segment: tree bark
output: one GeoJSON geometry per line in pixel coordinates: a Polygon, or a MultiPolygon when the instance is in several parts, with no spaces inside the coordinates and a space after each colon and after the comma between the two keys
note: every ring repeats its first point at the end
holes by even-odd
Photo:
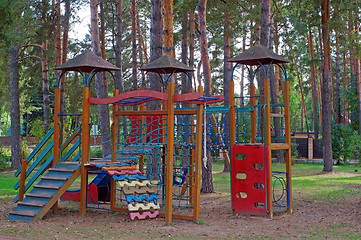
{"type": "Polygon", "coordinates": [[[163,34],[162,32],[163,38],[163,53],[175,57],[174,47],[173,38],[173,0],[163,0],[162,3],[163,26],[163,34]]]}
{"type": "MultiPolygon", "coordinates": [[[[189,43],[189,66],[194,69],[194,58],[195,40],[195,15],[193,10],[192,9],[189,15],[190,34],[189,43]]],[[[196,89],[196,85],[194,80],[193,89],[196,89]]],[[[195,79],[194,72],[192,78],[195,79]]]]}
{"type": "Polygon", "coordinates": [[[131,10],[132,28],[132,90],[136,90],[138,88],[137,83],[137,51],[136,32],[136,0],[132,0],[131,5],[131,10]]]}
{"type": "MultiPolygon", "coordinates": [[[[136,24],[136,29],[138,40],[138,44],[139,60],[140,66],[141,68],[144,64],[143,53],[142,47],[143,49],[144,44],[141,32],[140,21],[139,17],[139,13],[136,4],[135,6],[136,24]]],[[[142,78],[141,85],[144,89],[146,84],[145,72],[143,71],[141,71],[142,78]]],[[[144,51],[145,53],[147,52],[145,51],[144,51]]]]}
{"type": "MultiPolygon", "coordinates": [[[[103,143],[102,146],[102,151],[103,157],[107,156],[111,153],[110,148],[111,150],[111,142],[109,141],[110,137],[110,126],[109,113],[109,109],[107,105],[98,105],[98,110],[100,130],[102,136],[101,138],[103,143]]],[[[97,4],[97,0],[90,0],[91,20],[91,33],[92,47],[93,51],[96,55],[101,56],[100,43],[99,34],[98,15],[97,4]]],[[[108,98],[108,91],[106,83],[104,80],[103,73],[97,73],[95,77],[96,82],[95,83],[96,88],[97,98],[108,98]]]]}
{"type": "Polygon", "coordinates": [[[315,61],[314,52],[313,42],[312,33],[310,25],[309,25],[308,46],[309,46],[308,51],[309,49],[309,56],[311,59],[310,67],[311,73],[311,84],[312,94],[313,114],[314,134],[316,141],[318,138],[319,127],[318,108],[318,95],[316,73],[315,61]]]}
{"type": "MultiPolygon", "coordinates": [[[[50,126],[51,122],[50,116],[51,112],[50,105],[49,81],[48,76],[47,55],[47,40],[45,37],[42,41],[42,46],[41,50],[42,54],[42,62],[41,60],[42,66],[42,81],[43,87],[42,85],[43,97],[43,110],[44,128],[44,132],[45,134],[48,130],[50,126]]],[[[45,24],[46,20],[46,15],[47,14],[43,13],[42,18],[42,23],[45,24]]]]}
{"type": "MultiPolygon", "coordinates": [[[[187,62],[188,54],[188,15],[186,11],[187,10],[183,10],[182,17],[182,33],[181,52],[181,60],[184,64],[188,65],[188,60],[187,62]]],[[[188,93],[190,88],[189,78],[188,78],[186,74],[182,74],[181,77],[182,85],[181,92],[184,93],[188,93]]],[[[183,107],[188,107],[188,104],[184,103],[181,104],[185,106],[183,107]]]]}
{"type": "MultiPolygon", "coordinates": [[[[228,13],[224,11],[224,106],[229,106],[230,104],[230,94],[229,83],[231,79],[231,63],[227,61],[229,60],[231,55],[230,40],[231,28],[230,21],[230,17],[228,13]]],[[[230,124],[226,123],[224,129],[228,139],[230,135],[229,134],[230,128],[229,130],[229,125],[230,124]]],[[[224,165],[223,172],[229,172],[230,170],[228,167],[227,163],[227,159],[224,159],[224,165]]],[[[229,115],[228,113],[224,115],[225,119],[229,119],[229,115]]],[[[228,153],[230,152],[229,148],[228,153]]],[[[241,91],[243,90],[242,88],[241,91]]]]}
{"type": "MultiPolygon", "coordinates": [[[[105,30],[105,26],[104,11],[104,7],[103,0],[100,0],[99,6],[100,8],[100,26],[101,24],[100,30],[100,34],[101,52],[101,56],[105,61],[106,59],[106,47],[105,30]]],[[[103,77],[105,82],[107,87],[108,87],[108,80],[106,72],[105,74],[104,72],[103,77]]]]}
{"type": "Polygon", "coordinates": [[[330,0],[321,0],[322,18],[322,39],[324,50],[323,62],[324,64],[324,71],[322,85],[322,118],[323,140],[323,150],[324,166],[323,171],[329,172],[333,171],[332,143],[331,136],[331,75],[331,57],[330,40],[329,31],[330,9],[330,0]]]}
{"type": "MultiPolygon", "coordinates": [[[[361,135],[361,75],[360,77],[361,71],[360,57],[361,56],[357,55],[355,61],[355,70],[357,85],[358,104],[358,115],[359,135],[361,135]]],[[[356,18],[355,27],[355,35],[359,37],[360,35],[359,18],[356,18]]],[[[355,16],[359,16],[359,9],[355,10],[355,16]]]]}
{"type": "MultiPolygon", "coordinates": [[[[151,14],[150,37],[150,57],[149,61],[152,62],[162,56],[162,20],[160,12],[162,8],[161,5],[161,0],[151,0],[151,14]]],[[[150,88],[151,90],[160,91],[162,90],[161,80],[158,74],[151,73],[149,74],[150,88]]],[[[147,109],[152,110],[161,109],[161,101],[151,101],[147,103],[147,109]]]]}
{"type": "Polygon", "coordinates": [[[335,105],[334,103],[335,111],[335,116],[336,116],[335,120],[337,124],[341,124],[341,110],[340,91],[340,51],[339,36],[339,32],[336,32],[336,73],[335,92],[335,105]]]}
{"type": "Polygon", "coordinates": [[[11,113],[10,111],[11,118],[11,164],[13,169],[18,169],[21,165],[22,156],[21,139],[21,132],[20,113],[20,109],[19,100],[20,96],[19,89],[19,64],[18,59],[19,49],[17,43],[12,43],[12,46],[10,50],[10,64],[9,68],[10,72],[10,86],[11,108],[11,113]]]}
{"type": "MultiPolygon", "coordinates": [[[[211,84],[211,74],[210,63],[208,53],[208,46],[206,32],[206,8],[207,0],[199,0],[197,8],[198,8],[198,17],[199,33],[199,37],[201,52],[201,58],[203,70],[204,84],[205,88],[204,95],[206,96],[210,96],[212,91],[211,84]]],[[[202,165],[202,181],[201,192],[205,193],[209,193],[214,192],[212,172],[212,165],[211,160],[210,151],[205,151],[207,156],[206,166],[202,165]]]]}
{"type": "Polygon", "coordinates": [[[116,8],[117,28],[116,39],[115,58],[116,62],[116,66],[120,68],[120,71],[117,71],[115,74],[117,88],[117,90],[118,88],[120,93],[124,93],[124,86],[122,76],[122,35],[123,33],[122,28],[122,24],[123,18],[122,20],[123,15],[122,6],[122,0],[117,0],[116,8]]]}
{"type": "MultiPolygon", "coordinates": [[[[259,43],[267,48],[269,48],[270,28],[270,0],[262,0],[261,2],[260,0],[261,6],[261,20],[260,39],[259,43]]],[[[264,71],[260,70],[258,76],[257,80],[258,78],[259,98],[259,104],[263,104],[265,103],[264,96],[264,78],[266,77],[264,71]]],[[[264,136],[264,115],[262,111],[260,113],[260,136],[264,136]]]]}
{"type": "MultiPolygon", "coordinates": [[[[270,75],[270,88],[271,104],[278,104],[279,102],[278,93],[279,95],[278,86],[277,88],[278,81],[275,76],[279,73],[277,72],[272,69],[271,68],[270,75]]],[[[280,138],[283,136],[281,123],[281,119],[277,117],[274,117],[273,119],[275,135],[276,138],[280,138]]],[[[278,150],[276,151],[277,157],[277,162],[283,163],[285,162],[284,157],[284,151],[282,150],[278,150]]],[[[269,48],[272,52],[273,44],[276,42],[274,38],[272,38],[276,35],[272,32],[270,32],[269,38],[269,48]]],[[[278,114],[281,110],[277,107],[273,107],[272,109],[272,113],[278,114]]],[[[277,142],[282,142],[279,140],[277,140],[277,142]]],[[[278,46],[275,48],[278,49],[278,46]]],[[[277,66],[276,69],[278,70],[277,66]]]]}

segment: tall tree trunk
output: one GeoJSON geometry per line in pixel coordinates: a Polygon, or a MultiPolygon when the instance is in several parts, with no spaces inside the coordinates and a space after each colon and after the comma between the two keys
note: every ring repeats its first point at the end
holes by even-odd
{"type": "MultiPolygon", "coordinates": [[[[69,32],[69,28],[71,13],[71,4],[70,0],[65,0],[65,9],[63,26],[63,32],[62,47],[61,52],[62,56],[61,58],[61,62],[64,63],[67,61],[68,38],[69,32]]],[[[62,112],[65,112],[65,93],[66,92],[62,91],[62,112]]],[[[62,82],[64,83],[66,79],[66,77],[65,73],[62,77],[62,82]]],[[[61,121],[65,120],[61,117],[61,121]]]]}
{"type": "MultiPolygon", "coordinates": [[[[143,49],[144,44],[141,32],[140,22],[139,15],[139,10],[138,12],[137,6],[135,6],[136,18],[136,25],[138,41],[138,45],[139,59],[140,66],[141,68],[144,64],[143,56],[143,52],[142,47],[143,49]]],[[[146,81],[145,77],[145,73],[146,72],[142,71],[141,72],[142,77],[141,86],[145,88],[146,81]]],[[[145,51],[144,51],[145,53],[147,52],[145,51]]]]}
{"type": "MultiPolygon", "coordinates": [[[[100,130],[102,137],[102,143],[103,141],[102,147],[103,157],[110,155],[111,143],[112,142],[108,141],[110,138],[110,126],[109,113],[109,109],[107,105],[98,105],[98,110],[100,130]]],[[[101,56],[100,42],[99,35],[98,15],[97,4],[97,0],[90,0],[91,20],[91,33],[92,47],[93,51],[96,55],[101,56]]],[[[97,98],[108,98],[108,91],[106,83],[104,80],[103,73],[97,73],[95,77],[96,82],[95,83],[96,88],[97,98]]]]}
{"type": "MultiPolygon", "coordinates": [[[[192,68],[194,68],[194,58],[195,40],[195,15],[194,11],[191,10],[191,11],[189,15],[190,34],[189,45],[189,66],[192,68]]],[[[194,80],[193,88],[196,89],[196,85],[194,80]]],[[[194,72],[192,78],[195,79],[194,72]]]]}
{"type": "Polygon", "coordinates": [[[122,11],[122,0],[117,0],[116,9],[117,26],[116,41],[115,58],[116,62],[116,66],[120,68],[120,71],[117,71],[115,74],[117,88],[118,88],[120,93],[124,93],[124,86],[122,76],[122,33],[123,35],[122,28],[122,20],[123,22],[122,16],[123,18],[122,11]]]}
{"type": "MultiPolygon", "coordinates": [[[[229,13],[225,12],[224,13],[224,106],[229,106],[230,104],[230,91],[229,87],[231,76],[231,63],[227,61],[229,60],[231,55],[230,40],[231,29],[229,13]]],[[[230,170],[228,167],[227,163],[227,159],[225,157],[224,162],[224,167],[223,172],[229,172],[230,170]]],[[[230,131],[228,122],[227,124],[226,122],[224,129],[225,133],[226,131],[227,139],[229,136],[229,131],[230,131]]],[[[225,119],[229,119],[229,114],[225,114],[225,119]]],[[[241,97],[241,101],[243,100],[241,97]]],[[[240,90],[243,91],[243,89],[240,90]]]]}
{"type": "MultiPolygon", "coordinates": [[[[241,72],[240,89],[240,107],[244,107],[244,93],[245,87],[244,83],[245,75],[245,65],[242,64],[241,68],[241,72]]],[[[242,52],[244,52],[246,47],[247,31],[246,27],[243,32],[242,47],[242,52]]],[[[251,29],[250,30],[251,32],[251,29]]]]}
{"type": "Polygon", "coordinates": [[[20,140],[21,134],[20,112],[19,97],[20,99],[19,87],[19,64],[18,59],[19,49],[17,43],[12,43],[12,46],[10,50],[10,64],[9,68],[10,72],[10,86],[11,108],[11,113],[10,111],[11,118],[11,164],[13,169],[18,169],[21,165],[22,156],[21,139],[20,140]]]}
{"type": "Polygon", "coordinates": [[[314,135],[316,141],[318,138],[319,127],[318,108],[318,95],[316,73],[315,60],[314,55],[314,51],[312,33],[310,25],[309,26],[308,45],[309,55],[311,59],[310,67],[311,73],[311,83],[312,93],[313,113],[314,135]]]}
{"type": "MultiPolygon", "coordinates": [[[[99,7],[100,5],[100,26],[101,24],[100,31],[101,29],[100,34],[101,41],[100,39],[101,47],[101,55],[104,60],[106,60],[106,46],[105,29],[105,24],[104,11],[104,7],[103,0],[100,0],[99,7]]],[[[106,86],[108,86],[108,80],[107,75],[105,72],[103,75],[106,86]]]]}
{"type": "MultiPolygon", "coordinates": [[[[42,54],[42,62],[41,60],[42,66],[42,77],[43,105],[43,110],[44,128],[44,132],[45,134],[48,130],[50,126],[51,122],[50,116],[51,112],[50,105],[49,81],[48,76],[47,55],[47,40],[45,37],[42,41],[42,50],[41,48],[42,54]]],[[[46,20],[46,13],[42,13],[42,23],[45,24],[46,20]]]]}
{"type": "Polygon", "coordinates": [[[65,63],[67,60],[68,39],[69,32],[69,28],[71,12],[71,4],[70,0],[65,0],[65,9],[64,22],[63,26],[64,26],[63,30],[62,49],[62,63],[65,63]]]}
{"type": "MultiPolygon", "coordinates": [[[[274,76],[278,73],[277,71],[275,75],[275,70],[271,70],[270,73],[270,88],[271,104],[279,104],[278,95],[279,94],[277,85],[278,83],[278,79],[276,82],[276,77],[274,76]]],[[[281,123],[281,119],[277,117],[274,117],[273,119],[275,135],[276,138],[280,138],[283,136],[281,123]]],[[[276,151],[277,157],[277,162],[281,163],[285,162],[284,157],[284,151],[282,150],[278,150],[276,151]]],[[[273,45],[275,41],[273,37],[275,36],[273,32],[270,32],[269,47],[269,48],[272,52],[273,45]]],[[[280,110],[277,106],[272,108],[272,113],[279,114],[280,110]]],[[[272,19],[271,23],[272,25],[273,20],[272,19]]],[[[282,141],[278,140],[276,141],[280,142],[282,141]]],[[[276,69],[278,69],[277,66],[276,69]]]]}
{"type": "MultiPolygon", "coordinates": [[[[62,51],[61,30],[61,5],[60,7],[61,2],[60,0],[56,0],[55,13],[56,14],[55,21],[55,51],[56,65],[58,66],[62,64],[62,51]]],[[[65,99],[64,84],[62,84],[65,80],[65,76],[61,79],[60,90],[61,88],[60,103],[60,114],[64,113],[65,111],[65,99]]],[[[62,143],[63,135],[64,118],[62,115],[60,118],[60,132],[59,136],[60,140],[60,144],[62,143]]],[[[58,80],[60,76],[61,72],[62,71],[56,70],[56,79],[58,80]]]]}
{"type": "MultiPolygon", "coordinates": [[[[188,14],[186,8],[185,7],[182,11],[182,27],[181,31],[182,35],[181,48],[181,62],[188,66],[188,14]]],[[[185,142],[188,143],[190,142],[190,130],[191,132],[190,121],[191,121],[190,116],[183,116],[179,119],[184,123],[183,132],[185,133],[183,137],[185,142]]],[[[190,80],[186,74],[181,74],[181,93],[184,94],[189,93],[190,88],[192,84],[188,81],[190,80]]],[[[187,156],[188,155],[190,151],[186,148],[182,148],[182,156],[187,156]]],[[[182,163],[185,164],[189,164],[188,159],[188,157],[182,157],[182,163]]],[[[189,107],[189,103],[182,103],[182,107],[187,108],[189,107]]],[[[185,3],[183,0],[183,4],[185,3]]]]}
{"type": "MultiPolygon", "coordinates": [[[[136,32],[136,0],[132,0],[131,5],[131,10],[132,28],[132,90],[136,90],[137,88],[137,51],[136,32]]],[[[134,111],[136,108],[135,106],[135,108],[134,111]]]]}
{"type": "MultiPolygon", "coordinates": [[[[188,60],[187,62],[188,54],[188,14],[185,9],[184,11],[183,9],[182,18],[182,31],[181,52],[181,60],[184,64],[188,65],[188,60]]],[[[182,82],[182,87],[181,92],[184,93],[188,93],[190,87],[189,80],[186,74],[182,74],[181,76],[182,82]]],[[[181,105],[186,105],[185,107],[189,105],[187,104],[183,104],[181,105]]]]}
{"type": "MultiPolygon", "coordinates": [[[[358,115],[359,135],[361,135],[361,75],[360,77],[361,72],[360,59],[360,55],[357,55],[355,61],[355,70],[357,85],[358,104],[358,115]]],[[[355,25],[355,35],[359,37],[360,35],[359,18],[356,18],[355,25]]],[[[355,16],[359,16],[360,14],[359,7],[356,11],[355,9],[355,16]]],[[[356,39],[360,39],[358,38],[356,37],[356,39]]]]}
{"type": "MultiPolygon", "coordinates": [[[[346,58],[347,53],[345,51],[343,54],[343,91],[347,92],[348,90],[348,82],[347,75],[348,77],[347,70],[347,56],[346,58]]],[[[344,98],[343,101],[343,123],[345,124],[349,124],[349,120],[348,107],[348,103],[346,98],[344,98]]]]}
{"type": "Polygon", "coordinates": [[[339,32],[336,32],[336,73],[335,92],[336,92],[335,97],[335,105],[334,103],[335,109],[335,113],[336,117],[335,120],[337,124],[341,124],[341,110],[340,91],[340,55],[339,32]]]}
{"type": "MultiPolygon", "coordinates": [[[[198,19],[200,48],[201,50],[201,58],[203,70],[204,84],[205,88],[204,89],[204,96],[211,96],[211,74],[210,63],[208,53],[208,46],[206,32],[206,10],[207,0],[199,0],[197,8],[198,8],[198,19]]],[[[206,167],[205,164],[202,164],[202,181],[201,192],[205,193],[209,193],[214,192],[212,172],[212,167],[210,151],[206,151],[206,159],[206,167]]]]}
{"type": "MultiPolygon", "coordinates": [[[[260,40],[260,44],[267,48],[269,48],[270,28],[270,0],[263,0],[259,3],[261,3],[261,19],[260,40]]],[[[259,71],[258,78],[259,98],[259,104],[261,104],[265,103],[264,96],[264,78],[266,77],[264,71],[259,71]]],[[[264,116],[263,112],[260,112],[260,136],[264,136],[264,116]]]]}
{"type": "Polygon", "coordinates": [[[324,65],[324,71],[322,85],[322,113],[323,145],[323,150],[324,166],[323,171],[329,172],[333,171],[332,143],[331,136],[331,74],[331,55],[329,30],[330,10],[330,0],[321,0],[322,18],[322,37],[324,49],[324,55],[323,59],[324,65]]]}
{"type": "MultiPolygon", "coordinates": [[[[321,57],[320,71],[321,73],[319,78],[318,91],[319,110],[321,114],[319,116],[319,124],[322,128],[322,93],[323,95],[322,88],[323,77],[324,67],[324,59],[325,58],[321,57]]],[[[318,27],[318,31],[319,47],[318,46],[320,56],[323,56],[324,52],[323,49],[322,36],[321,29],[322,28],[318,27]]]]}
{"type": "MultiPolygon", "coordinates": [[[[162,20],[160,12],[161,12],[161,0],[151,0],[151,14],[150,37],[150,57],[149,61],[152,62],[162,56],[162,20]]],[[[151,73],[149,74],[150,88],[151,90],[160,91],[162,90],[161,80],[158,74],[151,73]]],[[[151,101],[147,103],[147,109],[152,110],[161,109],[161,101],[151,101]]]]}
{"type": "Polygon", "coordinates": [[[175,57],[174,47],[173,38],[173,0],[163,0],[162,3],[163,24],[163,53],[175,57]]]}

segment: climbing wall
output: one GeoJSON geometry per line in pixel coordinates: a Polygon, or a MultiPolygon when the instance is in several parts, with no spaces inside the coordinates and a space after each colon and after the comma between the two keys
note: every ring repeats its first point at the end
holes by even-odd
{"type": "Polygon", "coordinates": [[[232,195],[232,207],[235,213],[253,214],[262,215],[267,215],[270,208],[270,197],[267,197],[267,190],[270,186],[270,179],[267,179],[270,169],[265,164],[265,147],[262,145],[236,145],[231,147],[231,173],[232,195]]]}
{"type": "Polygon", "coordinates": [[[135,169],[130,169],[128,170],[124,170],[118,171],[114,170],[108,172],[113,178],[116,181],[122,192],[128,205],[128,208],[131,220],[134,220],[135,218],[142,219],[151,218],[149,219],[156,218],[159,214],[159,207],[157,196],[149,181],[145,176],[142,176],[140,171],[135,169]]]}

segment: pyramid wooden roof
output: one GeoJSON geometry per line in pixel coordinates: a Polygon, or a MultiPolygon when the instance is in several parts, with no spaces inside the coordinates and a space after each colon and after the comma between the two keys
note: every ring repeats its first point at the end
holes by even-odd
{"type": "Polygon", "coordinates": [[[273,52],[267,48],[262,45],[256,45],[230,59],[229,62],[234,62],[246,65],[251,65],[249,66],[258,65],[276,64],[279,63],[286,63],[290,62],[283,57],[273,52]]]}
{"type": "Polygon", "coordinates": [[[168,55],[165,55],[144,66],[139,69],[143,71],[158,73],[163,74],[169,74],[179,72],[190,72],[195,70],[183,63],[168,55]]]}
{"type": "Polygon", "coordinates": [[[54,68],[57,70],[74,71],[91,72],[94,70],[95,72],[108,71],[119,71],[121,70],[117,67],[91,52],[92,51],[87,51],[83,53],[78,55],[74,58],[69,60],[63,64],[54,68]]]}

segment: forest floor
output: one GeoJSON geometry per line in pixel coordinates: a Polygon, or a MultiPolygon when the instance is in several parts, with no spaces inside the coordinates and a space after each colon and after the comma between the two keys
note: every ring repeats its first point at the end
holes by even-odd
{"type": "MultiPolygon", "coordinates": [[[[112,213],[100,210],[88,210],[86,217],[79,217],[79,203],[60,202],[59,214],[48,213],[42,220],[29,223],[10,222],[5,219],[15,205],[10,197],[0,197],[0,239],[134,239],[267,239],[361,239],[361,181],[360,166],[358,171],[338,172],[325,174],[315,171],[309,172],[308,170],[294,171],[293,213],[276,213],[272,220],[264,216],[234,215],[231,209],[230,193],[223,190],[228,187],[220,186],[225,183],[215,184],[217,193],[201,194],[201,205],[200,220],[197,224],[190,221],[173,219],[171,226],[166,226],[163,217],[151,220],[140,220],[130,221],[129,214],[121,213],[112,213]],[[330,191],[323,192],[321,183],[330,181],[345,182],[343,190],[336,184],[331,184],[330,191]],[[308,186],[316,185],[316,190],[305,187],[304,182],[314,179],[308,186]],[[299,185],[297,181],[303,181],[299,185]]],[[[213,176],[217,179],[228,178],[229,173],[215,172],[213,176]]]]}

